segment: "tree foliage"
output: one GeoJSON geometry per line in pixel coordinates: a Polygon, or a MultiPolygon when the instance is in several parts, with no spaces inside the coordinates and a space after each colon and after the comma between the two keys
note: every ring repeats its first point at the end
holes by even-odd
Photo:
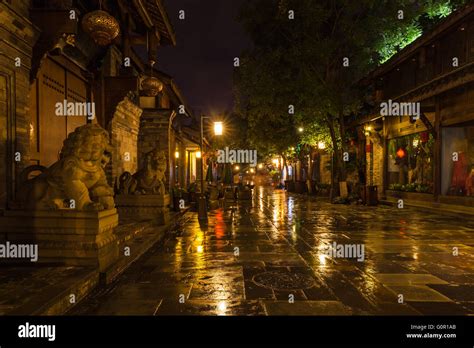
{"type": "Polygon", "coordinates": [[[432,23],[438,21],[462,4],[461,0],[248,0],[242,6],[239,18],[253,44],[252,48],[243,53],[240,66],[235,75],[236,96],[239,113],[248,122],[249,140],[259,149],[265,149],[269,152],[283,153],[290,147],[300,142],[311,145],[330,139],[331,148],[335,151],[340,180],[345,176],[342,155],[345,145],[345,116],[358,113],[365,100],[365,93],[357,83],[372,70],[418,37],[432,23]],[[296,129],[301,126],[306,130],[301,136],[296,129]],[[289,106],[294,106],[294,114],[289,113],[289,106]]]}

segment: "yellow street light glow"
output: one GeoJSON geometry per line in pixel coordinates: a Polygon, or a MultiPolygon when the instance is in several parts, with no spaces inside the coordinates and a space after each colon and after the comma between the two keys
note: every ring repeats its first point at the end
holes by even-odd
{"type": "Polygon", "coordinates": [[[236,169],[234,170],[239,170],[241,168],[238,166],[233,167],[236,169]]]}
{"type": "Polygon", "coordinates": [[[252,167],[250,170],[250,173],[254,173],[255,171],[252,167]]]}
{"type": "Polygon", "coordinates": [[[217,135],[222,135],[223,133],[223,123],[221,122],[214,122],[214,134],[217,135]]]}
{"type": "Polygon", "coordinates": [[[175,151],[175,158],[179,158],[179,151],[175,151]]]}
{"type": "Polygon", "coordinates": [[[198,158],[198,159],[202,157],[202,155],[200,151],[197,151],[196,154],[196,158],[198,158]]]}
{"type": "Polygon", "coordinates": [[[279,160],[277,159],[273,159],[273,163],[276,165],[280,164],[279,163],[279,160]]]}
{"type": "Polygon", "coordinates": [[[225,315],[226,309],[227,311],[227,306],[225,301],[222,301],[218,303],[217,308],[220,316],[221,315],[225,315]]]}
{"type": "Polygon", "coordinates": [[[319,142],[318,143],[318,149],[325,149],[326,147],[326,146],[325,142],[321,141],[319,142]]]}
{"type": "Polygon", "coordinates": [[[298,130],[300,133],[304,131],[303,127],[299,127],[298,130]]]}
{"type": "Polygon", "coordinates": [[[264,168],[263,167],[263,164],[259,164],[258,167],[260,169],[264,168]]]}

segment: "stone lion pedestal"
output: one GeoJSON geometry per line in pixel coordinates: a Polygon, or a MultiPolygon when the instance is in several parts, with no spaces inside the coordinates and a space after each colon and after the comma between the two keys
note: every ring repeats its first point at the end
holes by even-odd
{"type": "Polygon", "coordinates": [[[20,174],[17,193],[10,210],[0,211],[0,238],[11,243],[38,244],[38,262],[59,263],[69,265],[87,265],[96,266],[101,271],[107,270],[119,257],[117,236],[113,232],[118,223],[118,217],[113,197],[114,191],[108,184],[104,169],[109,159],[107,153],[110,149],[108,133],[97,124],[87,124],[77,128],[69,134],[62,147],[59,160],[49,167],[35,166],[28,167],[20,174]],[[28,177],[34,170],[42,173],[33,178],[28,177]]]}
{"type": "Polygon", "coordinates": [[[166,166],[166,158],[165,153],[156,148],[145,154],[143,166],[134,174],[127,172],[122,173],[117,184],[115,200],[119,214],[120,221],[131,221],[153,220],[154,224],[165,225],[169,223],[170,219],[169,207],[170,201],[170,196],[166,192],[164,182],[166,166]]]}
{"type": "Polygon", "coordinates": [[[160,195],[140,195],[120,194],[115,196],[115,200],[120,219],[122,221],[127,221],[134,220],[138,221],[151,220],[160,225],[165,225],[169,223],[170,219],[170,213],[169,209],[170,199],[170,194],[160,195]]]}
{"type": "Polygon", "coordinates": [[[104,271],[118,259],[119,253],[117,239],[113,229],[118,225],[118,215],[116,209],[109,209],[104,211],[90,212],[69,210],[41,211],[6,210],[0,213],[0,240],[20,244],[25,243],[38,245],[38,262],[45,263],[58,263],[68,265],[76,265],[97,266],[100,271],[104,271]]]}

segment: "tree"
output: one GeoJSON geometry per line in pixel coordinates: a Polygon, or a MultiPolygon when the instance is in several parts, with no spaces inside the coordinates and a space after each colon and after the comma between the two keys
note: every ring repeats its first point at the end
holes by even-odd
{"type": "Polygon", "coordinates": [[[335,174],[337,180],[344,182],[347,178],[343,154],[346,150],[346,132],[345,117],[351,114],[358,114],[366,95],[357,83],[373,69],[419,36],[422,29],[421,19],[439,20],[446,12],[446,5],[453,9],[464,1],[455,1],[357,0],[249,0],[244,3],[239,18],[253,43],[252,49],[244,53],[235,79],[240,110],[249,122],[250,139],[261,147],[273,148],[280,153],[299,140],[313,145],[316,140],[330,138],[335,160],[335,174]],[[304,124],[305,134],[301,140],[295,133],[295,127],[299,124],[304,124]],[[290,104],[295,109],[294,115],[287,112],[290,104]]]}

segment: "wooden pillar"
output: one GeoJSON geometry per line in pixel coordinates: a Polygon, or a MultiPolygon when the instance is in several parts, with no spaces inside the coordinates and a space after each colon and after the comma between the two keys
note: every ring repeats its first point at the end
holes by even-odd
{"type": "Polygon", "coordinates": [[[436,97],[435,102],[435,125],[434,134],[435,138],[434,151],[433,167],[434,173],[433,172],[434,179],[434,183],[433,192],[435,201],[439,201],[439,197],[441,194],[441,183],[442,177],[441,170],[442,164],[441,162],[442,158],[441,154],[442,150],[442,145],[441,122],[441,117],[439,97],[436,97]]]}
{"type": "Polygon", "coordinates": [[[389,161],[388,154],[388,130],[387,121],[384,116],[382,119],[383,121],[383,136],[382,140],[383,152],[383,163],[382,178],[381,197],[386,200],[386,190],[388,186],[388,159],[389,161]]]}

